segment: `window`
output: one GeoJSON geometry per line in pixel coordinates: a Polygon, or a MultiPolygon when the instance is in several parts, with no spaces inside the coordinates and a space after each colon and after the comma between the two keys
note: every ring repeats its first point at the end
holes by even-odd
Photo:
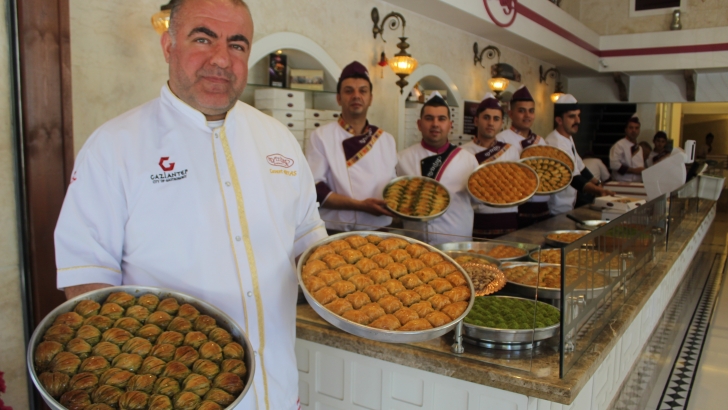
{"type": "Polygon", "coordinates": [[[635,0],[635,4],[634,11],[640,11],[653,10],[669,8],[675,8],[680,7],[680,0],[635,0]]]}

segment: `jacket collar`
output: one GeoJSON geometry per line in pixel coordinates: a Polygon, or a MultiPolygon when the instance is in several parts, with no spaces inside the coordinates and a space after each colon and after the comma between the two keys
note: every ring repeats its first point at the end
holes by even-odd
{"type": "MultiPolygon", "coordinates": [[[[205,115],[183,101],[172,92],[167,83],[161,88],[161,99],[163,103],[171,107],[175,111],[190,121],[197,128],[201,131],[210,132],[205,115]]],[[[223,126],[227,127],[229,123],[229,120],[232,116],[226,114],[225,122],[223,126]]]]}

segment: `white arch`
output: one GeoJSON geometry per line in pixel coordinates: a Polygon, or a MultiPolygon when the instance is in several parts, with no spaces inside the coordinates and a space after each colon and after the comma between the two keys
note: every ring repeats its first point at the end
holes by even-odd
{"type": "MultiPolygon", "coordinates": [[[[398,120],[398,147],[400,150],[404,148],[405,138],[405,117],[404,113],[406,100],[415,84],[424,78],[432,76],[437,78],[444,82],[448,89],[448,98],[450,101],[455,100],[457,106],[462,110],[464,109],[464,103],[457,86],[448,74],[439,66],[432,64],[425,64],[414,71],[411,75],[406,78],[409,84],[404,88],[399,100],[398,108],[400,112],[398,120]]],[[[463,114],[455,121],[462,123],[463,114]]]]}
{"type": "Polygon", "coordinates": [[[288,32],[280,32],[272,34],[253,43],[249,60],[249,68],[251,68],[257,63],[264,58],[280,49],[293,49],[301,51],[315,58],[332,77],[338,79],[341,73],[341,69],[324,49],[311,39],[300,34],[288,32]]]}

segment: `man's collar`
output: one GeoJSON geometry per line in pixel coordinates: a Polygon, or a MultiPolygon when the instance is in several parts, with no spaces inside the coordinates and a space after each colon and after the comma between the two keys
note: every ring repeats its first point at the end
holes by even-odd
{"type": "Polygon", "coordinates": [[[449,143],[444,144],[442,147],[438,148],[433,147],[428,144],[423,140],[421,142],[421,146],[427,150],[435,153],[439,155],[445,152],[446,152],[450,145],[449,143]]]}
{"type": "MultiPolygon", "coordinates": [[[[167,103],[183,115],[188,118],[197,126],[201,129],[209,131],[209,129],[205,115],[182,100],[174,94],[167,83],[162,87],[161,96],[162,101],[167,103]]],[[[227,124],[228,117],[226,114],[225,123],[227,124]]]]}

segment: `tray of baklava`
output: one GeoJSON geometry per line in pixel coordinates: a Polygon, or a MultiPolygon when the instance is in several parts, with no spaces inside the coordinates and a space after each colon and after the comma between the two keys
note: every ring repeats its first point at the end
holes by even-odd
{"type": "Polygon", "coordinates": [[[387,184],[383,191],[383,197],[388,209],[403,219],[418,221],[428,221],[443,215],[448,209],[450,202],[450,195],[446,188],[440,183],[434,179],[416,176],[403,176],[394,179],[387,184]]]}
{"type": "Polygon", "coordinates": [[[467,190],[474,199],[488,206],[499,208],[504,208],[516,206],[526,202],[536,193],[539,186],[539,178],[535,170],[528,166],[517,162],[504,161],[484,164],[477,168],[469,177],[467,183],[467,190]]]}

